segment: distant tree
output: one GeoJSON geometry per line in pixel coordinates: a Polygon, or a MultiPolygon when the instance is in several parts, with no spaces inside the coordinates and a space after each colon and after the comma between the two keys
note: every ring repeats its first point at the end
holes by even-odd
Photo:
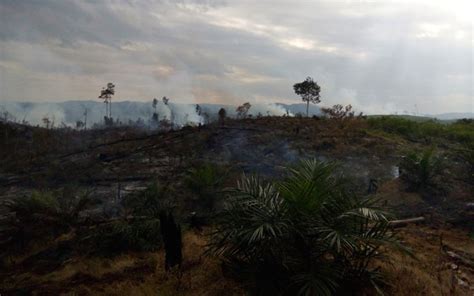
{"type": "Polygon", "coordinates": [[[293,84],[293,88],[296,94],[302,97],[302,100],[307,103],[306,114],[307,118],[309,115],[309,104],[310,102],[316,104],[320,102],[320,92],[321,88],[320,87],[311,77],[307,77],[306,80],[300,83],[293,84]]]}
{"type": "Polygon", "coordinates": [[[114,122],[113,123],[113,119],[112,117],[104,116],[104,120],[105,126],[113,126],[114,122]]]}
{"type": "Polygon", "coordinates": [[[152,122],[155,123],[159,122],[159,118],[157,113],[155,113],[157,112],[153,113],[152,118],[152,122]]]}
{"type": "Polygon", "coordinates": [[[9,112],[5,109],[3,108],[5,107],[2,107],[3,111],[2,109],[2,119],[5,123],[6,122],[10,119],[8,118],[11,117],[9,112]]]}
{"type": "Polygon", "coordinates": [[[51,124],[51,119],[50,121],[49,117],[45,116],[42,119],[42,121],[47,129],[49,129],[51,124]]]}
{"type": "Polygon", "coordinates": [[[87,120],[88,110],[86,107],[84,110],[83,116],[84,114],[84,120],[83,125],[84,123],[83,128],[86,129],[87,129],[87,120]]]}
{"type": "Polygon", "coordinates": [[[159,118],[156,107],[157,107],[158,101],[155,97],[153,100],[153,101],[152,105],[154,109],[154,112],[152,116],[152,122],[154,123],[158,123],[159,119],[159,118]]]}
{"type": "Polygon", "coordinates": [[[163,103],[166,105],[168,105],[169,101],[169,97],[168,99],[165,95],[162,99],[163,103]]]}
{"type": "MultiPolygon", "coordinates": [[[[350,104],[345,106],[338,104],[337,104],[330,108],[321,108],[321,112],[327,116],[331,118],[339,119],[352,118],[353,118],[355,113],[352,109],[352,107],[350,104]]],[[[362,114],[361,112],[360,117],[362,114]]]]}
{"type": "Polygon", "coordinates": [[[76,128],[78,129],[82,129],[84,126],[85,125],[84,122],[83,122],[79,120],[77,121],[76,122],[76,128]]]}
{"type": "Polygon", "coordinates": [[[157,112],[153,113],[152,117],[152,121],[153,123],[157,123],[159,122],[159,118],[157,113],[155,113],[157,112]]]}
{"type": "Polygon", "coordinates": [[[113,83],[109,82],[106,87],[102,88],[101,92],[98,98],[103,99],[105,104],[106,104],[106,113],[105,117],[112,117],[111,108],[111,103],[112,97],[115,93],[115,86],[113,83]]]}
{"type": "Polygon", "coordinates": [[[197,115],[201,116],[202,110],[201,106],[198,104],[196,104],[195,108],[197,115]]]}
{"type": "Polygon", "coordinates": [[[220,123],[224,123],[225,119],[227,115],[226,110],[223,108],[222,108],[218,111],[219,121],[220,123]]]}
{"type": "Polygon", "coordinates": [[[251,104],[248,102],[247,102],[242,105],[237,107],[236,111],[239,118],[244,118],[246,117],[248,112],[251,107],[251,104]]]}

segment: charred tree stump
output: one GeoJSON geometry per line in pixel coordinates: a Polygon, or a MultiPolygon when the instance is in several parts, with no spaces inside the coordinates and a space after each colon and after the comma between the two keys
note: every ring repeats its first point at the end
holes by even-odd
{"type": "Polygon", "coordinates": [[[160,226],[164,244],[165,250],[165,270],[167,271],[177,265],[181,267],[182,259],[182,245],[181,230],[180,226],[176,223],[173,216],[171,212],[163,212],[159,214],[160,222],[160,226]]]}
{"type": "Polygon", "coordinates": [[[367,194],[376,194],[378,190],[378,183],[377,179],[371,178],[369,182],[368,191],[367,189],[367,194]]]}

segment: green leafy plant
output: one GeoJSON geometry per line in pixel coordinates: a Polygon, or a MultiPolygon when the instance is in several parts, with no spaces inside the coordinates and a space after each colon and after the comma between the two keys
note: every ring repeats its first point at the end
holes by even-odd
{"type": "Polygon", "coordinates": [[[415,190],[422,190],[434,185],[434,180],[443,170],[442,158],[436,154],[434,149],[428,149],[420,152],[411,152],[406,155],[400,164],[401,172],[401,178],[407,182],[415,190]]]}
{"type": "Polygon", "coordinates": [[[163,208],[167,207],[165,200],[168,195],[170,190],[168,187],[162,186],[157,183],[153,183],[144,190],[136,194],[130,195],[125,197],[123,201],[123,205],[126,211],[133,215],[145,216],[151,218],[158,218],[160,213],[163,208]]]}
{"type": "Polygon", "coordinates": [[[421,117],[388,116],[374,116],[367,119],[367,123],[371,129],[380,130],[392,134],[396,134],[412,141],[428,140],[432,141],[436,139],[454,141],[461,143],[470,143],[474,142],[474,124],[468,120],[462,120],[452,123],[445,122],[431,119],[427,120],[421,117]]]}
{"type": "Polygon", "coordinates": [[[387,244],[396,245],[397,241],[388,226],[387,214],[377,206],[377,200],[373,197],[363,198],[355,195],[348,189],[346,180],[340,176],[335,175],[335,165],[308,159],[295,168],[290,170],[289,176],[281,182],[264,182],[260,178],[244,176],[235,189],[230,191],[231,196],[218,222],[209,247],[209,252],[222,257],[227,271],[247,281],[257,294],[320,295],[331,295],[337,293],[344,293],[343,289],[371,283],[376,287],[381,281],[380,272],[370,267],[374,259],[383,257],[383,246],[387,244]]]}
{"type": "Polygon", "coordinates": [[[79,214],[95,203],[88,193],[81,193],[77,194],[74,190],[67,188],[60,191],[35,191],[29,196],[9,200],[5,205],[10,215],[2,224],[3,229],[1,237],[1,242],[6,245],[13,244],[17,248],[22,249],[27,246],[31,241],[43,241],[57,236],[70,230],[78,224],[80,219],[79,214]]]}
{"type": "Polygon", "coordinates": [[[320,103],[320,94],[321,88],[311,77],[307,77],[303,82],[297,83],[293,85],[294,92],[302,98],[303,102],[306,102],[307,106],[306,107],[306,117],[309,117],[309,103],[313,103],[316,104],[320,103]]]}
{"type": "Polygon", "coordinates": [[[189,170],[185,180],[185,183],[189,190],[197,196],[199,197],[201,203],[206,209],[211,211],[214,209],[216,200],[223,183],[227,177],[228,173],[225,169],[216,165],[210,163],[206,163],[206,164],[192,168],[189,170]]]}

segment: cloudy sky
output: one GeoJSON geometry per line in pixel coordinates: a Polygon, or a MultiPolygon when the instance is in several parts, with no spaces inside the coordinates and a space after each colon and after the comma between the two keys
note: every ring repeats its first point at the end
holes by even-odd
{"type": "Polygon", "coordinates": [[[163,0],[96,1],[90,0],[0,0],[0,101],[52,101],[96,99],[101,87],[110,81],[118,85],[115,100],[149,101],[154,97],[170,96],[175,102],[200,102],[238,104],[245,101],[294,103],[300,100],[292,91],[292,85],[310,75],[322,86],[322,105],[350,103],[369,113],[415,111],[423,113],[474,112],[473,85],[473,35],[474,3],[470,0],[299,1],[163,0]]]}

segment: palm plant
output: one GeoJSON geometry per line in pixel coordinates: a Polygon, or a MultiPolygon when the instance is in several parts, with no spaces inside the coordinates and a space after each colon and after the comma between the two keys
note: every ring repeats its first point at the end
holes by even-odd
{"type": "Polygon", "coordinates": [[[123,201],[123,205],[131,214],[140,216],[144,216],[150,218],[158,218],[161,211],[168,206],[165,201],[166,197],[169,195],[170,187],[162,186],[157,183],[153,183],[144,190],[137,194],[131,195],[126,196],[123,201]]]}
{"type": "Polygon", "coordinates": [[[200,204],[203,204],[206,208],[206,209],[211,211],[214,209],[216,198],[221,187],[227,176],[227,171],[220,167],[216,165],[209,163],[204,164],[204,165],[192,168],[189,170],[185,180],[185,182],[189,190],[200,198],[200,204]]]}
{"type": "Polygon", "coordinates": [[[275,183],[266,182],[255,176],[243,176],[235,189],[231,190],[231,196],[213,234],[209,248],[211,253],[222,257],[227,269],[251,283],[257,294],[316,295],[330,295],[340,292],[346,287],[353,287],[355,283],[379,283],[379,273],[371,268],[371,263],[383,253],[381,247],[388,243],[396,243],[396,239],[388,227],[387,214],[377,207],[377,201],[374,197],[362,198],[355,195],[347,189],[347,182],[340,176],[335,175],[335,164],[306,160],[290,171],[288,176],[285,180],[275,183]]]}
{"type": "Polygon", "coordinates": [[[436,155],[434,149],[428,149],[421,152],[412,152],[405,156],[405,157],[401,163],[400,166],[402,172],[401,177],[406,181],[416,190],[420,190],[425,189],[433,184],[433,179],[437,176],[442,172],[443,168],[442,158],[436,155]]]}
{"type": "Polygon", "coordinates": [[[43,192],[35,191],[29,196],[12,200],[6,201],[6,208],[11,215],[2,224],[3,229],[2,234],[1,243],[7,245],[15,244],[18,249],[26,248],[30,242],[34,240],[45,240],[66,232],[79,223],[79,214],[91,206],[95,201],[86,193],[77,194],[67,188],[57,192],[45,191],[43,192]]]}

